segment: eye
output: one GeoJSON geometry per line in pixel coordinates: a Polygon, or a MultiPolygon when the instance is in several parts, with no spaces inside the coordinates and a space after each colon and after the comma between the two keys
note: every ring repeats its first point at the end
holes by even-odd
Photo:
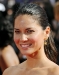
{"type": "Polygon", "coordinates": [[[26,33],[33,33],[35,31],[33,30],[27,30],[26,33]]]}
{"type": "Polygon", "coordinates": [[[15,33],[18,34],[21,32],[17,30],[16,31],[15,29],[15,33]]]}

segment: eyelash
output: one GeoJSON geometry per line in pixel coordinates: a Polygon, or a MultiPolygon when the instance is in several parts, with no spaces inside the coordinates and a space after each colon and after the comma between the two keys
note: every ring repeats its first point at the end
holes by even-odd
{"type": "Polygon", "coordinates": [[[33,33],[35,31],[31,30],[27,30],[27,33],[33,33]]]}
{"type": "Polygon", "coordinates": [[[19,31],[15,31],[15,33],[19,34],[21,32],[19,31]]]}
{"type": "MultiPolygon", "coordinates": [[[[26,32],[26,34],[30,33],[30,34],[36,31],[32,30],[26,30],[25,34],[26,32]]],[[[20,34],[22,32],[18,31],[15,30],[15,31],[16,34],[20,34]]]]}

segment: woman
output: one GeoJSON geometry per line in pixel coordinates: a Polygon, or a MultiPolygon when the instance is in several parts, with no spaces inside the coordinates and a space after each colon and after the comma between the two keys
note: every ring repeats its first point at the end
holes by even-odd
{"type": "Polygon", "coordinates": [[[57,52],[54,50],[57,48],[55,48],[53,40],[51,34],[52,34],[51,31],[50,26],[48,22],[46,14],[44,10],[44,9],[39,6],[35,4],[29,3],[30,4],[26,4],[19,8],[19,9],[16,14],[14,21],[14,40],[16,44],[16,45],[23,55],[26,55],[27,58],[28,59],[19,65],[14,67],[12,67],[4,71],[3,75],[8,75],[6,74],[11,75],[53,75],[51,74],[55,75],[59,75],[59,69],[58,65],[54,63],[56,60],[57,52]]]}
{"type": "MultiPolygon", "coordinates": [[[[13,26],[9,21],[5,21],[4,18],[1,22],[0,20],[0,73],[2,71],[3,74],[3,71],[7,68],[11,66],[14,66],[19,64],[19,60],[14,50],[14,49],[11,44],[12,44],[13,40],[13,26]]],[[[2,75],[1,73],[0,75],[2,75]]]]}

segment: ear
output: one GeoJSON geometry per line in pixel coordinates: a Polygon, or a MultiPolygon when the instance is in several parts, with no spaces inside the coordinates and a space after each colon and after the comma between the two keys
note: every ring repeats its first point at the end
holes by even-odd
{"type": "Polygon", "coordinates": [[[45,34],[44,40],[47,40],[50,34],[50,27],[48,25],[44,31],[44,36],[45,34]]]}

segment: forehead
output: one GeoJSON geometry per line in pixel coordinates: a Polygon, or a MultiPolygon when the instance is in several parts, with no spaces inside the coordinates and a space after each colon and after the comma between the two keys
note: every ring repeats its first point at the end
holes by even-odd
{"type": "Polygon", "coordinates": [[[34,26],[37,25],[35,26],[40,26],[37,21],[38,20],[33,19],[35,18],[30,15],[19,15],[17,18],[16,16],[15,23],[14,22],[15,26],[32,26],[30,25],[34,26]]]}
{"type": "Polygon", "coordinates": [[[20,15],[16,17],[15,22],[19,22],[23,23],[26,22],[27,24],[28,21],[32,23],[36,21],[33,17],[34,16],[28,15],[20,15]]]}

